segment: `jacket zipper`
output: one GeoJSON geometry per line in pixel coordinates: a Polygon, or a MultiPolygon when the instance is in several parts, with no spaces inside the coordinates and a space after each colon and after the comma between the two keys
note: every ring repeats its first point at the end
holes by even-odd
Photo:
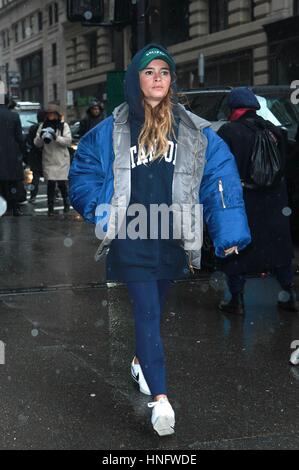
{"type": "Polygon", "coordinates": [[[218,186],[219,184],[219,190],[221,197],[222,205],[225,210],[226,208],[226,207],[224,199],[224,191],[223,187],[222,180],[219,180],[218,186]]]}
{"type": "MultiPolygon", "coordinates": [[[[189,268],[190,272],[194,275],[194,268],[191,261],[191,253],[189,250],[188,256],[188,260],[189,268]]],[[[194,158],[193,176],[193,181],[195,176],[196,170],[196,162],[194,158]]],[[[196,158],[197,152],[197,150],[194,155],[196,158]]]]}

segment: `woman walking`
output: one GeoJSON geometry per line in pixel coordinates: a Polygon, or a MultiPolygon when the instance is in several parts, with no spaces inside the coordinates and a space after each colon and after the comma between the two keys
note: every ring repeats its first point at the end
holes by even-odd
{"type": "Polygon", "coordinates": [[[151,423],[160,436],[174,433],[175,418],[174,411],[168,400],[164,351],[160,331],[161,319],[166,298],[173,280],[186,278],[192,267],[200,268],[200,233],[202,226],[200,219],[200,230],[191,231],[199,220],[191,207],[202,204],[205,218],[218,256],[224,256],[243,249],[251,240],[244,208],[241,185],[234,159],[225,143],[211,130],[208,122],[189,112],[181,105],[177,104],[175,89],[175,63],[168,51],[159,45],[150,44],[136,54],[127,70],[125,81],[125,92],[126,102],[114,110],[113,116],[107,118],[81,140],[70,171],[70,193],[73,206],[87,220],[103,228],[104,239],[98,252],[98,258],[107,253],[107,279],[120,281],[126,284],[133,304],[136,344],[135,356],[131,364],[131,373],[141,392],[154,398],[149,405],[152,410],[151,423]],[[143,234],[123,237],[119,228],[125,226],[127,234],[132,229],[136,207],[144,209],[143,216],[136,225],[143,234]],[[176,206],[166,224],[163,216],[152,221],[151,208],[163,205],[167,207],[176,206]],[[110,203],[111,211],[106,226],[101,204],[110,203]],[[120,208],[125,210],[124,224],[119,223],[120,208]],[[191,224],[184,224],[185,211],[190,215],[191,224]],[[169,230],[168,236],[162,236],[166,225],[169,230]],[[181,230],[180,238],[175,233],[179,225],[181,230]]]}

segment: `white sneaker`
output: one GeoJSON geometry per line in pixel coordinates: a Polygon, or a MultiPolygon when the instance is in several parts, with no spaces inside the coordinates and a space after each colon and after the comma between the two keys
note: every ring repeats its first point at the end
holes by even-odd
{"type": "Polygon", "coordinates": [[[148,408],[153,408],[152,413],[151,421],[154,429],[160,436],[170,435],[174,433],[175,420],[175,416],[174,411],[168,400],[164,398],[160,398],[158,401],[152,402],[148,404],[148,408]]]}
{"type": "Polygon", "coordinates": [[[297,348],[291,355],[290,359],[290,363],[293,365],[298,365],[299,363],[299,348],[297,348]]]}
{"type": "Polygon", "coordinates": [[[134,362],[135,358],[134,358],[131,364],[131,375],[133,379],[139,386],[139,388],[140,392],[146,395],[152,395],[150,390],[144,377],[140,364],[135,364],[134,362]]]}

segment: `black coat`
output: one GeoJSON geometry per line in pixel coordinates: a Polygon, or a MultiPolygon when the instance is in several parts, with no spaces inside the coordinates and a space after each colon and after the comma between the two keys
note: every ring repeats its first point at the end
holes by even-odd
{"type": "Polygon", "coordinates": [[[42,175],[42,149],[35,146],[34,144],[34,140],[37,134],[38,128],[39,128],[39,124],[33,124],[29,129],[28,134],[26,140],[28,155],[28,163],[30,167],[30,169],[35,173],[39,173],[37,174],[42,175]]]}
{"type": "MultiPolygon", "coordinates": [[[[286,184],[284,178],[277,187],[266,189],[244,189],[244,198],[252,240],[251,245],[238,255],[230,256],[221,262],[221,266],[228,275],[262,272],[291,263],[293,251],[289,220],[288,212],[284,209],[288,207],[288,200],[286,184]]],[[[253,112],[248,112],[236,121],[223,125],[218,132],[219,136],[227,143],[235,157],[242,181],[248,181],[248,175],[249,163],[252,153],[255,140],[255,132],[244,125],[243,120],[249,118],[266,122],[253,112]]],[[[271,129],[278,139],[280,151],[285,160],[285,141],[279,129],[267,121],[267,126],[271,129]]]]}
{"type": "Polygon", "coordinates": [[[95,117],[92,116],[89,110],[88,110],[85,117],[80,121],[79,134],[81,139],[89,130],[93,128],[102,121],[103,118],[101,113],[99,116],[95,117]]]}
{"type": "Polygon", "coordinates": [[[25,148],[22,132],[20,117],[17,113],[7,109],[5,105],[0,105],[0,181],[11,181],[22,180],[24,176],[23,171],[22,161],[25,148]]]}

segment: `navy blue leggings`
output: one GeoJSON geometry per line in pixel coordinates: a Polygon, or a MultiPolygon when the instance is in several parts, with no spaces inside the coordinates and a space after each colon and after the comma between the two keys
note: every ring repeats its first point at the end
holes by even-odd
{"type": "Polygon", "coordinates": [[[161,315],[162,315],[167,293],[171,285],[171,281],[167,280],[160,280],[156,281],[134,282],[127,282],[129,295],[133,303],[133,311],[135,323],[136,351],[136,356],[140,363],[145,378],[153,396],[161,394],[167,394],[166,387],[166,378],[164,350],[160,332],[161,315]]]}

